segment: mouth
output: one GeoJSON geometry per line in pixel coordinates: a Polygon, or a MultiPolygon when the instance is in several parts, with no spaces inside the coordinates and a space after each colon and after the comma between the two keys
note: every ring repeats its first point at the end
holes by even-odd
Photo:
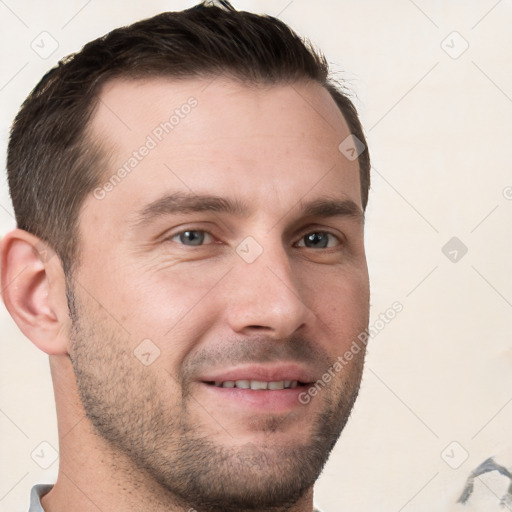
{"type": "Polygon", "coordinates": [[[313,373],[295,364],[282,364],[278,366],[256,366],[232,368],[208,375],[203,375],[199,382],[204,393],[208,393],[208,398],[212,403],[224,408],[233,408],[239,410],[249,409],[251,413],[272,413],[289,412],[300,407],[307,408],[300,398],[314,383],[313,373]]]}
{"type": "Polygon", "coordinates": [[[205,381],[200,383],[204,392],[207,396],[207,403],[225,409],[231,409],[236,413],[247,411],[253,414],[273,414],[288,413],[293,410],[304,411],[311,406],[300,397],[309,389],[310,385],[296,380],[292,381],[264,381],[243,379],[235,381],[205,381]]]}
{"type": "Polygon", "coordinates": [[[212,381],[201,381],[205,384],[221,388],[234,388],[255,391],[267,390],[272,391],[287,389],[294,389],[300,387],[306,387],[311,385],[311,383],[307,383],[296,380],[265,381],[262,380],[246,379],[242,379],[238,380],[212,381]]]}

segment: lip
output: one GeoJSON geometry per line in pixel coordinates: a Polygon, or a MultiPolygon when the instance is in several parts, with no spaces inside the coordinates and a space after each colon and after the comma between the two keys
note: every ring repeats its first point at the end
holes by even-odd
{"type": "Polygon", "coordinates": [[[312,372],[295,363],[282,363],[278,365],[250,365],[216,371],[203,375],[198,379],[202,389],[214,403],[225,404],[230,407],[247,409],[254,413],[286,413],[299,407],[303,408],[304,404],[300,399],[300,394],[306,392],[315,379],[312,372]],[[215,386],[214,382],[235,381],[238,380],[281,381],[298,381],[298,387],[275,390],[257,390],[237,388],[226,388],[215,386]]]}
{"type": "Polygon", "coordinates": [[[308,371],[298,364],[278,364],[280,365],[267,366],[257,365],[243,366],[210,373],[201,376],[198,380],[204,383],[209,383],[242,380],[277,381],[282,381],[286,380],[293,381],[298,381],[305,384],[313,383],[316,379],[312,376],[312,372],[308,371]]]}
{"type": "Polygon", "coordinates": [[[256,390],[237,388],[224,388],[202,382],[200,384],[203,391],[209,396],[208,403],[211,405],[215,403],[219,405],[224,404],[229,407],[233,407],[238,411],[245,409],[249,410],[253,413],[261,413],[265,414],[272,413],[287,413],[294,409],[301,408],[306,409],[308,402],[304,402],[299,399],[301,394],[307,392],[309,385],[305,385],[294,388],[290,388],[278,390],[256,390]]]}

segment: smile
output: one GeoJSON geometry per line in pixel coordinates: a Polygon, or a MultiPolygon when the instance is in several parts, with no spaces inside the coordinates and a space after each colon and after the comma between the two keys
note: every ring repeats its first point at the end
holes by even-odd
{"type": "Polygon", "coordinates": [[[217,387],[228,388],[235,388],[257,390],[278,390],[294,388],[301,386],[307,385],[296,380],[266,381],[241,379],[243,380],[211,381],[205,384],[213,385],[217,387]]]}

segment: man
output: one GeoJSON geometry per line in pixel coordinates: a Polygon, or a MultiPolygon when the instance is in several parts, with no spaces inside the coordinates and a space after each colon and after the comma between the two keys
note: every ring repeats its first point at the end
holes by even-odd
{"type": "Polygon", "coordinates": [[[8,178],[18,226],[1,241],[3,301],[25,336],[49,355],[58,417],[60,452],[59,476],[54,486],[36,486],[32,491],[30,511],[266,511],[312,512],[314,485],[349,416],[358,391],[364,360],[364,342],[348,361],[340,359],[368,326],[369,288],[362,227],[369,188],[369,157],[356,109],[329,78],[326,61],[278,19],[235,11],[226,1],[219,6],[204,3],[182,12],[165,13],[118,30],[90,43],[47,74],[24,103],[13,125],[8,152],[8,178]]]}

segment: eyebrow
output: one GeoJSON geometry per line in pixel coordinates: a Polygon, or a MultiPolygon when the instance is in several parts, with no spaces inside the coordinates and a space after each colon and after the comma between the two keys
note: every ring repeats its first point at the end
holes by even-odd
{"type": "Polygon", "coordinates": [[[248,216],[249,212],[248,206],[242,201],[231,199],[213,195],[201,195],[189,193],[179,192],[161,197],[152,202],[142,209],[137,215],[136,224],[147,224],[162,216],[200,212],[213,212],[226,213],[237,216],[248,216]]]}
{"type": "MultiPolygon", "coordinates": [[[[213,195],[201,195],[189,193],[179,192],[161,197],[146,206],[136,215],[135,225],[146,225],[163,216],[201,212],[225,213],[240,217],[247,217],[251,213],[249,206],[244,201],[213,195]]],[[[360,207],[353,201],[349,199],[341,199],[326,197],[309,202],[299,201],[298,206],[303,217],[352,217],[361,222],[364,220],[364,214],[360,207]]]]}
{"type": "Polygon", "coordinates": [[[364,212],[354,201],[347,199],[343,200],[326,197],[328,198],[320,198],[308,203],[304,203],[300,202],[302,205],[301,211],[303,216],[311,216],[324,218],[331,217],[351,217],[362,222],[364,219],[364,212]]]}

